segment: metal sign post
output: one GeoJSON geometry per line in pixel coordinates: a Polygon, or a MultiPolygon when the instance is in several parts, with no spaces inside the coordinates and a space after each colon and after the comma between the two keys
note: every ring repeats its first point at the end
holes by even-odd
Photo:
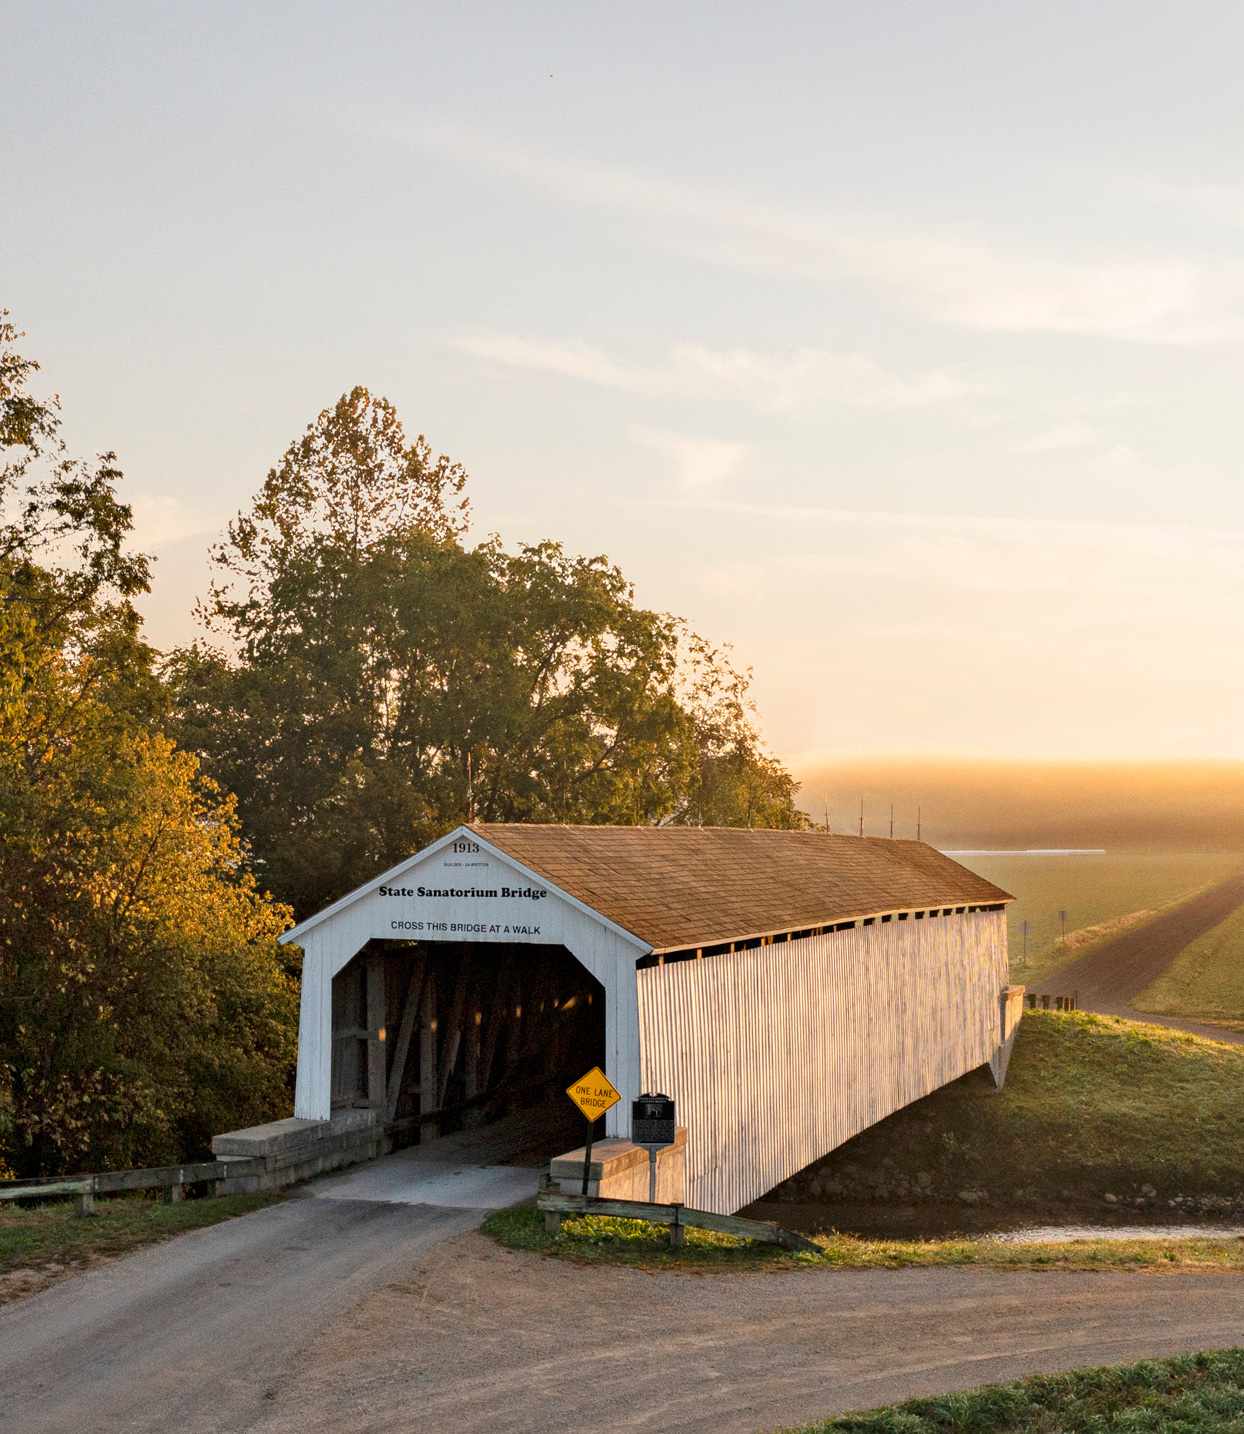
{"type": "Polygon", "coordinates": [[[621,1094],[599,1067],[595,1067],[567,1089],[566,1093],[584,1116],[586,1121],[585,1155],[582,1182],[582,1195],[586,1197],[588,1192],[595,1121],[621,1099],[621,1094]]]}
{"type": "Polygon", "coordinates": [[[632,1143],[647,1147],[649,1163],[649,1203],[656,1203],[657,1167],[657,1152],[675,1143],[676,1135],[675,1102],[660,1092],[642,1095],[632,1102],[632,1143]]]}

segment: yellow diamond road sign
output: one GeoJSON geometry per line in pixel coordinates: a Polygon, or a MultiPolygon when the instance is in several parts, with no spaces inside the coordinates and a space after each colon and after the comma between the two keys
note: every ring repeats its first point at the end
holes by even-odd
{"type": "Polygon", "coordinates": [[[567,1094],[588,1120],[593,1120],[602,1115],[621,1099],[621,1095],[599,1067],[595,1067],[567,1089],[567,1094]]]}

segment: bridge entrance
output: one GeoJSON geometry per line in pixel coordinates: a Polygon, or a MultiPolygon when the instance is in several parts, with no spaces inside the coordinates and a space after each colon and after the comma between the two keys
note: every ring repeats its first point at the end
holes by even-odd
{"type": "MultiPolygon", "coordinates": [[[[332,978],[331,1109],[370,1107],[379,1111],[394,1145],[409,1145],[505,1119],[510,1128],[530,1126],[535,1161],[564,1148],[567,1133],[575,1130],[574,1110],[566,1100],[565,1119],[548,1119],[551,1098],[593,1065],[605,1062],[605,989],[564,946],[511,943],[410,942],[372,939],[332,978]]],[[[521,1140],[513,1158],[523,1159],[521,1140]]]]}

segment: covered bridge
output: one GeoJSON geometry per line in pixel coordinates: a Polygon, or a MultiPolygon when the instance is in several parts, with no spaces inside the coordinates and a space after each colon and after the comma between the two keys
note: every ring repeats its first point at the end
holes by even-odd
{"type": "Polygon", "coordinates": [[[608,1135],[627,1136],[631,1097],[659,1089],[677,1100],[679,1124],[687,1127],[686,1200],[695,1207],[731,1213],[884,1116],[987,1062],[1002,1081],[1016,1003],[1007,997],[1006,893],[924,843],[808,832],[686,827],[642,828],[480,823],[460,827],[286,933],[304,952],[295,1116],[323,1121],[345,1107],[369,1107],[391,1127],[436,1132],[565,1085],[599,1062],[625,1097],[606,1117],[608,1135]]]}

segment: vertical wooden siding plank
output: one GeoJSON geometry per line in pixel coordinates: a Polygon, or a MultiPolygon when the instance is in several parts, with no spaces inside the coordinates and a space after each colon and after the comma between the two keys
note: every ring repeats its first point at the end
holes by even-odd
{"type": "Polygon", "coordinates": [[[920,921],[882,923],[714,957],[647,968],[637,973],[637,1017],[642,1037],[642,1084],[674,1095],[689,1133],[688,1200],[719,1211],[734,1211],[863,1129],[989,1059],[997,1043],[997,998],[1006,978],[1005,913],[966,914],[920,921]]]}

